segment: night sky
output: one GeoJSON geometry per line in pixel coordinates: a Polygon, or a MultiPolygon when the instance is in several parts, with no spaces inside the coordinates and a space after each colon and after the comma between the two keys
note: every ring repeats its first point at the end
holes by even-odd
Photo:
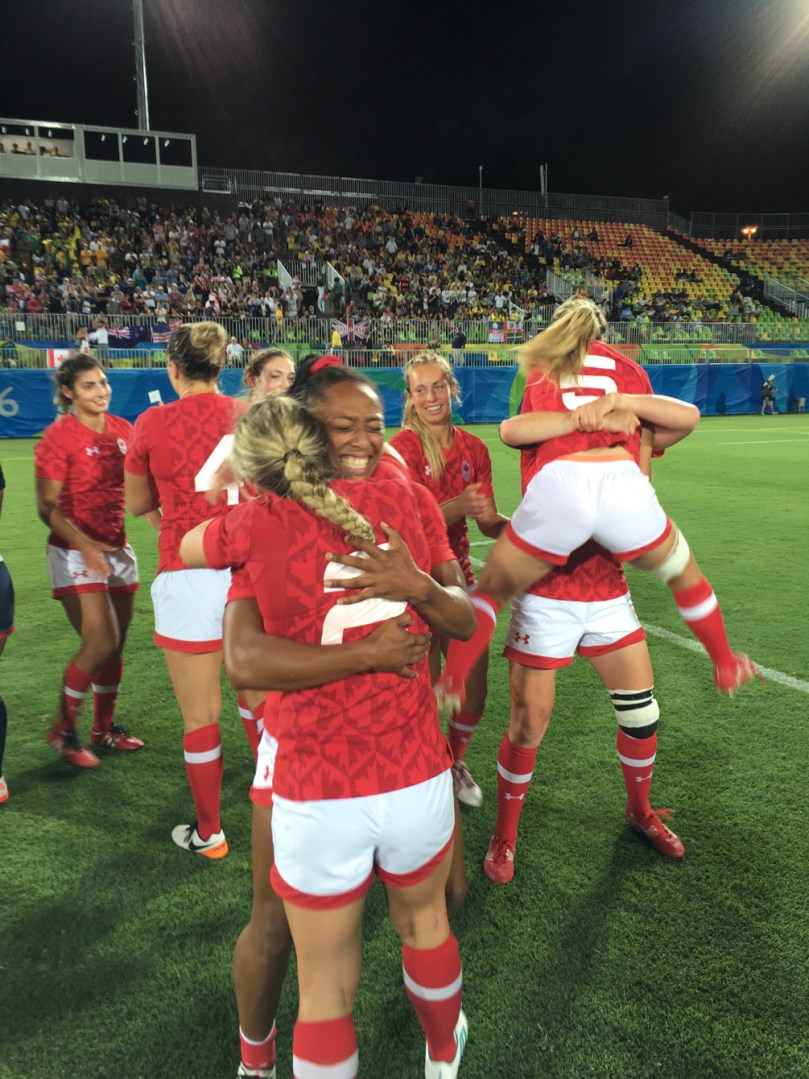
{"type": "MultiPolygon", "coordinates": [[[[614,0],[549,3],[406,3],[390,0],[144,0],[151,128],[196,133],[200,164],[389,179],[477,185],[479,164],[487,187],[538,188],[540,164],[548,162],[551,191],[670,198],[674,210],[793,211],[809,209],[809,0],[614,0]]],[[[126,0],[2,0],[3,60],[0,72],[0,114],[11,118],[135,127],[131,4],[126,0]]]]}

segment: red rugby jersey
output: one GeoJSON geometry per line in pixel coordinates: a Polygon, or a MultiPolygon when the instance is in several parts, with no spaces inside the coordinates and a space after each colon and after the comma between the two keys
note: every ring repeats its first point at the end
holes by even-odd
{"type": "MultiPolygon", "coordinates": [[[[382,672],[358,674],[322,687],[282,694],[275,727],[280,740],[274,789],[281,797],[300,800],[354,797],[381,793],[417,784],[442,772],[452,763],[447,742],[440,730],[426,659],[413,680],[382,672]]],[[[346,607],[335,606],[343,589],[325,591],[325,579],[337,579],[346,571],[325,559],[326,552],[353,550],[343,533],[294,500],[265,495],[212,522],[204,535],[207,563],[214,568],[244,564],[254,585],[266,632],[313,644],[332,644],[364,638],[378,623],[405,611],[406,605],[377,599],[346,607]]],[[[428,573],[433,559],[421,522],[421,506],[409,484],[392,479],[334,482],[333,489],[344,496],[374,525],[377,543],[388,542],[379,526],[383,521],[400,532],[418,566],[428,573]]],[[[415,632],[427,632],[426,622],[412,609],[415,632]]]]}
{"type": "Polygon", "coordinates": [[[232,508],[223,502],[212,508],[203,492],[195,492],[195,478],[225,435],[232,433],[236,421],[246,407],[246,403],[217,393],[191,394],[165,405],[150,408],[138,417],[126,458],[126,470],[133,474],[151,476],[156,483],[162,510],[162,521],[159,536],[159,572],[187,568],[178,555],[180,542],[187,531],[206,519],[225,514],[232,508]]]}
{"type": "MultiPolygon", "coordinates": [[[[470,483],[481,483],[481,491],[485,496],[493,497],[491,458],[488,449],[481,439],[462,428],[454,427],[453,447],[444,451],[445,468],[439,479],[433,477],[420,440],[415,432],[405,429],[396,434],[390,441],[406,461],[416,477],[435,497],[440,504],[460,495],[470,483]]],[[[464,518],[447,527],[450,544],[469,584],[473,584],[475,579],[470,560],[470,543],[467,523],[464,518]]]]}
{"type": "MultiPolygon", "coordinates": [[[[526,387],[522,412],[559,412],[570,411],[610,392],[620,392],[630,394],[652,394],[652,389],[648,377],[642,367],[603,343],[596,341],[591,344],[583,370],[577,377],[566,380],[559,386],[539,373],[532,375],[526,387]]],[[[593,448],[624,445],[637,461],[639,454],[640,432],[640,427],[632,437],[603,431],[591,433],[577,431],[545,441],[522,452],[521,461],[524,489],[535,472],[545,464],[557,457],[593,448]]]]}
{"type": "MultiPolygon", "coordinates": [[[[63,514],[91,539],[119,548],[126,543],[124,523],[124,461],[133,426],[121,417],[105,414],[105,431],[98,433],[90,430],[71,413],[51,424],[35,447],[35,474],[37,478],[57,480],[63,483],[58,505],[63,514]]],[[[47,542],[66,549],[72,546],[51,532],[47,542]]]]}

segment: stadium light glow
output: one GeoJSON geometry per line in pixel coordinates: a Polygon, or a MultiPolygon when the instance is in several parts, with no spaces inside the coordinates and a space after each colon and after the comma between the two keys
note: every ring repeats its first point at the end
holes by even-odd
{"type": "Polygon", "coordinates": [[[741,228],[741,232],[747,240],[752,240],[759,229],[757,225],[749,225],[741,228]]]}

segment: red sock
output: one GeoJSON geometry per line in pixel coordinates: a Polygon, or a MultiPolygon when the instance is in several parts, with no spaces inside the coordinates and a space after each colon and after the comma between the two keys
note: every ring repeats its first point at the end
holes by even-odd
{"type": "Polygon", "coordinates": [[[482,717],[482,711],[474,713],[462,710],[449,719],[449,741],[455,760],[463,760],[470,741],[482,717]]]}
{"type": "Polygon", "coordinates": [[[96,671],[92,678],[93,700],[93,712],[94,716],[93,729],[98,732],[108,732],[112,729],[114,713],[121,682],[123,667],[123,662],[119,660],[108,664],[96,671]]]}
{"type": "Polygon", "coordinates": [[[240,693],[237,699],[239,712],[246,735],[255,759],[258,753],[258,749],[264,725],[264,704],[263,700],[253,711],[249,707],[240,693]]]}
{"type": "Polygon", "coordinates": [[[274,1021],[271,1030],[265,1039],[258,1041],[253,1041],[247,1038],[240,1027],[239,1031],[241,1051],[241,1059],[246,1068],[253,1070],[269,1069],[274,1065],[276,1057],[276,1026],[274,1021]]]}
{"type": "Polygon", "coordinates": [[[720,607],[709,582],[704,577],[697,585],[673,593],[679,612],[691,632],[696,636],[706,649],[714,664],[733,665],[734,656],[729,644],[720,607]]]}
{"type": "Polygon", "coordinates": [[[358,1056],[353,1017],[349,1015],[338,1019],[315,1022],[297,1021],[294,1028],[293,1041],[293,1079],[308,1079],[315,1072],[320,1079],[327,1079],[332,1076],[336,1079],[356,1079],[358,1067],[358,1056]]]}
{"type": "Polygon", "coordinates": [[[220,815],[220,794],[223,770],[223,757],[219,724],[211,724],[184,735],[183,740],[183,749],[187,775],[197,815],[197,826],[200,837],[204,839],[221,830],[220,815]]]}
{"type": "Polygon", "coordinates": [[[494,632],[499,608],[495,601],[488,595],[478,591],[470,597],[475,609],[477,628],[471,639],[464,641],[454,639],[450,641],[445,664],[438,684],[451,686],[453,691],[460,691],[463,697],[463,688],[475,664],[487,649],[494,632]]]}
{"type": "Polygon", "coordinates": [[[628,809],[637,818],[642,818],[651,811],[649,796],[656,753],[657,733],[642,739],[632,738],[620,726],[617,731],[617,751],[623,774],[628,800],[628,809]]]}
{"type": "Polygon", "coordinates": [[[527,748],[514,745],[505,734],[498,752],[497,772],[498,776],[498,812],[495,833],[508,841],[513,848],[516,844],[518,823],[531,780],[538,748],[527,748]]]}
{"type": "Polygon", "coordinates": [[[446,941],[436,949],[416,950],[403,943],[402,949],[404,980],[406,991],[424,1031],[430,1056],[435,1061],[452,1062],[456,1052],[454,1030],[460,1013],[462,993],[462,970],[457,941],[451,931],[446,941]]]}
{"type": "Polygon", "coordinates": [[[65,671],[59,718],[55,728],[60,729],[75,729],[84,698],[92,682],[92,675],[81,671],[71,660],[65,671]]]}

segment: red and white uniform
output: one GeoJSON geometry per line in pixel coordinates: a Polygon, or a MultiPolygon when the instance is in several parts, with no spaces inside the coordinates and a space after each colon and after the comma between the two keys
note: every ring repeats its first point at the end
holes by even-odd
{"type": "Polygon", "coordinates": [[[118,591],[133,592],[138,589],[137,562],[131,547],[127,544],[124,523],[124,463],[133,425],[119,417],[106,413],[104,432],[93,432],[70,413],[49,425],[35,449],[35,474],[37,478],[54,480],[63,483],[57,507],[73,524],[91,539],[115,548],[114,552],[104,553],[112,572],[108,578],[97,578],[89,572],[79,551],[53,532],[49,533],[47,544],[48,562],[54,597],[92,591],[118,591]]]}
{"type": "MultiPolygon", "coordinates": [[[[523,665],[546,669],[569,666],[574,655],[595,656],[619,649],[645,639],[645,633],[636,616],[621,564],[611,553],[590,539],[571,553],[565,565],[555,567],[522,595],[514,598],[504,652],[506,657],[523,665]]],[[[523,493],[547,456],[547,442],[539,446],[525,448],[521,454],[523,493]]],[[[545,380],[540,384],[535,381],[527,388],[521,412],[551,410],[547,402],[552,385],[545,380]]],[[[593,357],[624,357],[596,341],[592,347],[593,357]]],[[[638,389],[623,392],[650,393],[651,387],[644,371],[639,368],[638,389]]],[[[637,459],[639,451],[639,436],[633,436],[627,447],[637,459]]],[[[592,367],[589,378],[605,378],[603,367],[592,367]]],[[[578,389],[573,389],[574,407],[581,403],[578,389]]],[[[580,390],[601,388],[589,380],[580,390]]],[[[624,436],[609,436],[621,441],[624,436]]],[[[629,371],[633,379],[638,372],[629,371]]]]}
{"type": "MultiPolygon", "coordinates": [[[[250,793],[251,800],[256,804],[272,805],[273,779],[278,741],[278,729],[277,716],[283,694],[269,691],[265,700],[262,738],[259,744],[255,774],[250,793]]],[[[431,494],[421,485],[414,483],[409,486],[419,505],[420,518],[429,550],[430,567],[434,568],[445,562],[452,561],[455,557],[449,545],[444,517],[431,494]]],[[[247,567],[243,565],[232,569],[232,582],[227,602],[237,599],[255,597],[255,591],[247,567]]],[[[402,475],[406,471],[392,456],[383,456],[374,475],[374,479],[391,478],[402,475]]]]}
{"type": "Polygon", "coordinates": [[[191,394],[164,406],[152,407],[138,417],[126,460],[126,470],[133,474],[150,477],[156,486],[162,511],[158,573],[152,588],[156,624],[155,643],[164,648],[195,653],[214,651],[221,648],[221,623],[230,580],[229,571],[188,569],[179,557],[179,545],[185,533],[204,520],[226,514],[231,507],[224,504],[212,508],[203,493],[195,491],[195,479],[224,436],[230,434],[245,404],[217,393],[191,394]]]}
{"type": "MultiPolygon", "coordinates": [[[[592,538],[622,561],[630,561],[661,543],[672,529],[650,483],[637,465],[640,437],[640,429],[632,436],[602,432],[589,433],[577,431],[545,441],[536,447],[528,470],[533,474],[527,483],[523,500],[505,531],[511,543],[553,565],[564,565],[572,551],[592,538]],[[574,458],[583,450],[616,446],[615,458],[574,458]],[[626,459],[624,450],[630,451],[634,460],[626,459]]],[[[652,389],[643,368],[607,346],[595,341],[579,376],[558,386],[551,380],[538,375],[526,389],[525,411],[570,411],[609,392],[650,393],[652,389]]]]}
{"type": "MultiPolygon", "coordinates": [[[[426,876],[445,852],[452,838],[453,824],[449,747],[439,727],[426,658],[412,681],[382,671],[355,675],[322,687],[282,694],[274,723],[279,744],[275,762],[273,832],[276,856],[273,878],[278,894],[308,905],[340,905],[365,892],[376,868],[382,878],[412,884],[426,876]]],[[[205,534],[206,560],[210,566],[245,565],[254,586],[266,632],[313,644],[333,644],[361,639],[382,621],[407,611],[406,604],[374,599],[350,606],[336,606],[342,588],[325,589],[325,580],[350,580],[358,571],[325,561],[326,552],[352,551],[343,534],[297,502],[267,494],[212,522],[205,534]]],[[[387,543],[381,521],[399,530],[417,565],[429,573],[435,556],[421,520],[426,516],[435,535],[441,536],[444,524],[437,506],[403,478],[391,476],[361,482],[337,481],[332,486],[375,526],[377,543],[387,543]]],[[[413,609],[414,632],[426,632],[426,622],[413,609]]]]}
{"type": "MultiPolygon", "coordinates": [[[[433,477],[420,440],[415,432],[407,429],[400,431],[390,440],[390,444],[401,454],[420,483],[429,489],[440,505],[460,495],[470,483],[480,483],[482,495],[494,498],[490,453],[481,439],[462,428],[454,427],[454,438],[452,448],[444,450],[445,466],[440,478],[433,477]]],[[[467,523],[464,518],[448,526],[450,544],[466,578],[467,584],[472,585],[475,579],[470,560],[470,543],[467,523]]]]}

